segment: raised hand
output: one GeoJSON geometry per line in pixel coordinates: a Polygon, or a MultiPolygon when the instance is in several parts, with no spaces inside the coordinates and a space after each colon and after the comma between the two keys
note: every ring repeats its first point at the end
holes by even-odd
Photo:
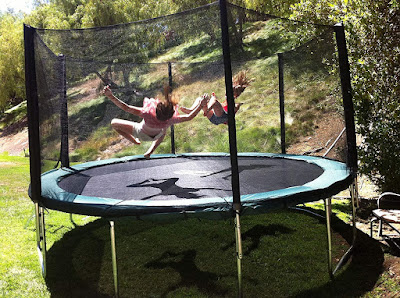
{"type": "Polygon", "coordinates": [[[113,94],[109,85],[108,85],[106,86],[105,86],[103,90],[103,94],[110,98],[111,96],[112,98],[113,94]]]}

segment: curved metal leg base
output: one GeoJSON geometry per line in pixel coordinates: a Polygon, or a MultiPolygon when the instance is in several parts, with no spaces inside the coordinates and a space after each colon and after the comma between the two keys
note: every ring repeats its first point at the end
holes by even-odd
{"type": "Polygon", "coordinates": [[[42,274],[42,275],[45,279],[46,276],[46,244],[45,227],[44,212],[44,208],[40,207],[38,203],[35,203],[36,228],[36,235],[37,247],[42,274]]]}

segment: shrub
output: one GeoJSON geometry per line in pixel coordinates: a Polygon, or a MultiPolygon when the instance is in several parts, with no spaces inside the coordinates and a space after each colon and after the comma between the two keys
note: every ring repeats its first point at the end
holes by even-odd
{"type": "Polygon", "coordinates": [[[399,103],[400,93],[399,77],[400,73],[400,61],[399,34],[400,26],[398,10],[399,6],[398,1],[333,1],[327,0],[315,2],[310,0],[306,0],[299,3],[293,7],[293,17],[315,22],[332,24],[343,21],[345,25],[350,62],[357,126],[357,130],[364,140],[359,147],[360,172],[369,176],[382,191],[388,190],[400,192],[400,129],[400,107],[399,103]]]}

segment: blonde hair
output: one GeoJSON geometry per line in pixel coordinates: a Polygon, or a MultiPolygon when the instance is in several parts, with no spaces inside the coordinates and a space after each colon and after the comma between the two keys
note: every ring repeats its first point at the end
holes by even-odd
{"type": "Polygon", "coordinates": [[[238,74],[234,76],[233,81],[233,86],[234,96],[235,98],[241,95],[245,89],[249,86],[252,79],[249,79],[247,73],[248,72],[243,70],[238,73],[238,74]]]}

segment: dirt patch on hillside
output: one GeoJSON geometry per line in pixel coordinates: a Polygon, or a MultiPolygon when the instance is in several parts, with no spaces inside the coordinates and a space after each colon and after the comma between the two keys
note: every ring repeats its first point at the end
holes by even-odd
{"type": "Polygon", "coordinates": [[[132,143],[126,139],[121,137],[119,137],[119,138],[113,141],[107,149],[100,153],[100,159],[107,159],[111,158],[117,153],[122,151],[128,147],[133,145],[132,144],[132,143]]]}
{"type": "Polygon", "coordinates": [[[0,153],[6,152],[10,155],[19,155],[23,154],[25,149],[26,154],[28,151],[29,146],[28,141],[28,131],[27,126],[16,132],[5,134],[6,135],[1,134],[0,137],[0,153]]]}
{"type": "Polygon", "coordinates": [[[300,137],[298,141],[287,149],[287,153],[293,154],[322,156],[326,154],[326,156],[332,158],[340,160],[344,160],[343,151],[346,141],[346,134],[342,132],[345,125],[341,116],[333,114],[328,116],[326,115],[316,122],[314,126],[314,130],[312,134],[308,136],[300,137]],[[328,154],[326,153],[330,148],[331,149],[328,154]]]}
{"type": "Polygon", "coordinates": [[[70,99],[72,103],[80,102],[84,102],[92,100],[98,97],[102,87],[102,82],[99,77],[95,79],[92,79],[85,82],[74,87],[70,88],[70,94],[76,94],[69,98],[70,99]]]}

